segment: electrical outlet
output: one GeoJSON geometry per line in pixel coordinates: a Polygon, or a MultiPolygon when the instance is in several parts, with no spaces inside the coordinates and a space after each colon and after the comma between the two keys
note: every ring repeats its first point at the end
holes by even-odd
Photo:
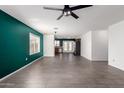
{"type": "Polygon", "coordinates": [[[28,60],[27,56],[25,60],[27,61],[28,60]]]}

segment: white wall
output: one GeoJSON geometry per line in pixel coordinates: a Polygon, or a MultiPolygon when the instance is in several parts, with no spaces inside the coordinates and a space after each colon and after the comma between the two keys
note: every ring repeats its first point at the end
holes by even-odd
{"type": "Polygon", "coordinates": [[[90,60],[92,60],[92,32],[90,32],[92,31],[88,32],[84,35],[82,35],[81,40],[81,56],[82,56],[90,60]]]}
{"type": "Polygon", "coordinates": [[[111,65],[123,70],[124,70],[124,21],[121,22],[116,24],[115,24],[109,27],[109,65],[111,65]]]}
{"type": "Polygon", "coordinates": [[[100,61],[98,60],[103,61],[108,61],[108,31],[104,30],[99,30],[101,31],[93,31],[92,34],[92,60],[94,61],[98,61],[96,60],[100,61]]]}
{"type": "Polygon", "coordinates": [[[107,61],[108,59],[108,32],[104,30],[100,31],[90,31],[84,35],[82,35],[81,40],[81,56],[82,56],[90,60],[95,61],[107,61]]]}
{"type": "Polygon", "coordinates": [[[55,50],[54,45],[54,35],[44,35],[44,56],[54,56],[54,48],[55,50]]]}

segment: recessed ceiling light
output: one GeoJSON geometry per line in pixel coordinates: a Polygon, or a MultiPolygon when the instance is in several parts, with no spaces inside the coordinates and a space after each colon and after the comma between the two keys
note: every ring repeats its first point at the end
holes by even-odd
{"type": "Polygon", "coordinates": [[[58,30],[57,26],[56,28],[55,26],[54,30],[58,30]]]}

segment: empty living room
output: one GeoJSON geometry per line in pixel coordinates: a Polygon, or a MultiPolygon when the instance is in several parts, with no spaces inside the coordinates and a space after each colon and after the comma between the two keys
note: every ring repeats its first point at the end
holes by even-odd
{"type": "Polygon", "coordinates": [[[55,88],[124,88],[124,26],[124,5],[106,4],[102,4],[84,3],[75,4],[77,3],[68,4],[70,3],[56,4],[41,4],[39,3],[29,4],[22,2],[22,4],[15,3],[7,4],[0,5],[0,67],[0,88],[55,88]]]}

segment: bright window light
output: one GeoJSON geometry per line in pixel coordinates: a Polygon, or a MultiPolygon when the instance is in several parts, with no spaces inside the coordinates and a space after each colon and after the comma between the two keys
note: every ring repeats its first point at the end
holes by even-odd
{"type": "Polygon", "coordinates": [[[30,33],[29,35],[30,43],[30,49],[29,47],[30,51],[30,55],[32,55],[40,52],[40,36],[30,33]]]}
{"type": "Polygon", "coordinates": [[[66,52],[74,52],[75,50],[75,42],[73,41],[63,41],[63,51],[66,52]]]}
{"type": "Polygon", "coordinates": [[[59,40],[55,40],[55,46],[60,46],[60,41],[59,40]]]}

